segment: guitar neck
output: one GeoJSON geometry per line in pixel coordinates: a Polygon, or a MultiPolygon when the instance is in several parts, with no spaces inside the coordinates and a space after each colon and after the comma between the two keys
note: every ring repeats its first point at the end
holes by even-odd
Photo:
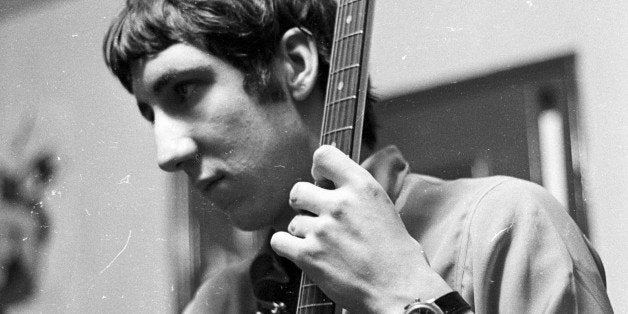
{"type": "MultiPolygon", "coordinates": [[[[338,0],[330,65],[320,140],[320,144],[333,145],[351,157],[354,161],[359,162],[365,109],[367,97],[368,77],[368,59],[371,31],[372,12],[374,4],[374,0],[338,0]]],[[[328,314],[339,313],[343,310],[337,307],[304,273],[302,275],[296,314],[315,313],[328,314]]]]}
{"type": "Polygon", "coordinates": [[[373,0],[339,0],[337,11],[329,74],[321,133],[320,144],[333,144],[357,162],[359,158],[365,107],[367,96],[368,68],[368,56],[370,41],[373,0]]]}

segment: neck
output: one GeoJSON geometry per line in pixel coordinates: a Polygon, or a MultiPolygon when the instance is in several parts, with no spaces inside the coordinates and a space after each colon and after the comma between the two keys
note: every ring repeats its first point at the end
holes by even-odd
{"type": "Polygon", "coordinates": [[[323,119],[324,106],[325,96],[323,91],[317,84],[309,95],[306,100],[297,102],[295,103],[295,107],[304,123],[311,134],[312,150],[311,154],[318,147],[321,128],[321,122],[323,119]]]}

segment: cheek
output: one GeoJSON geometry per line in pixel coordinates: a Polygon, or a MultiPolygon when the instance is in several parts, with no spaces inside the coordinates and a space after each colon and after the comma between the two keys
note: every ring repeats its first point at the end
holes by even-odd
{"type": "Polygon", "coordinates": [[[193,119],[198,123],[198,127],[203,133],[212,137],[214,142],[228,142],[241,141],[250,137],[249,133],[251,128],[255,128],[257,124],[255,114],[251,104],[247,102],[244,98],[235,96],[229,92],[216,92],[203,99],[202,103],[197,106],[192,114],[193,119]]]}
{"type": "Polygon", "coordinates": [[[229,117],[225,117],[226,130],[225,138],[229,138],[235,149],[247,151],[257,151],[265,147],[274,132],[273,126],[269,124],[262,118],[258,114],[256,110],[243,108],[245,109],[236,110],[229,117]]]}

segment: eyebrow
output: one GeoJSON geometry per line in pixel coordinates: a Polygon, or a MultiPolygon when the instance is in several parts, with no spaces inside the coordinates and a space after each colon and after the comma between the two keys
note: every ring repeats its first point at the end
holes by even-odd
{"type": "Polygon", "coordinates": [[[168,85],[171,81],[183,76],[188,76],[196,74],[206,73],[210,79],[213,75],[214,69],[209,65],[204,65],[202,66],[196,66],[188,68],[180,69],[169,69],[160,75],[154,82],[151,89],[153,93],[160,93],[163,88],[168,85]]]}

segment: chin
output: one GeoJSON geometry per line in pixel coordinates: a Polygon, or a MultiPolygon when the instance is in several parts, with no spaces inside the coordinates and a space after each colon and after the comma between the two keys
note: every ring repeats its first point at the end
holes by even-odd
{"type": "Polygon", "coordinates": [[[253,212],[249,211],[247,207],[242,207],[227,213],[234,227],[244,231],[256,231],[272,225],[272,218],[268,216],[271,213],[263,212],[253,212]]]}
{"type": "Polygon", "coordinates": [[[232,217],[231,216],[231,220],[234,227],[240,230],[245,231],[257,231],[265,228],[270,226],[272,224],[268,223],[264,223],[263,221],[259,220],[249,219],[239,219],[232,217]]]}

